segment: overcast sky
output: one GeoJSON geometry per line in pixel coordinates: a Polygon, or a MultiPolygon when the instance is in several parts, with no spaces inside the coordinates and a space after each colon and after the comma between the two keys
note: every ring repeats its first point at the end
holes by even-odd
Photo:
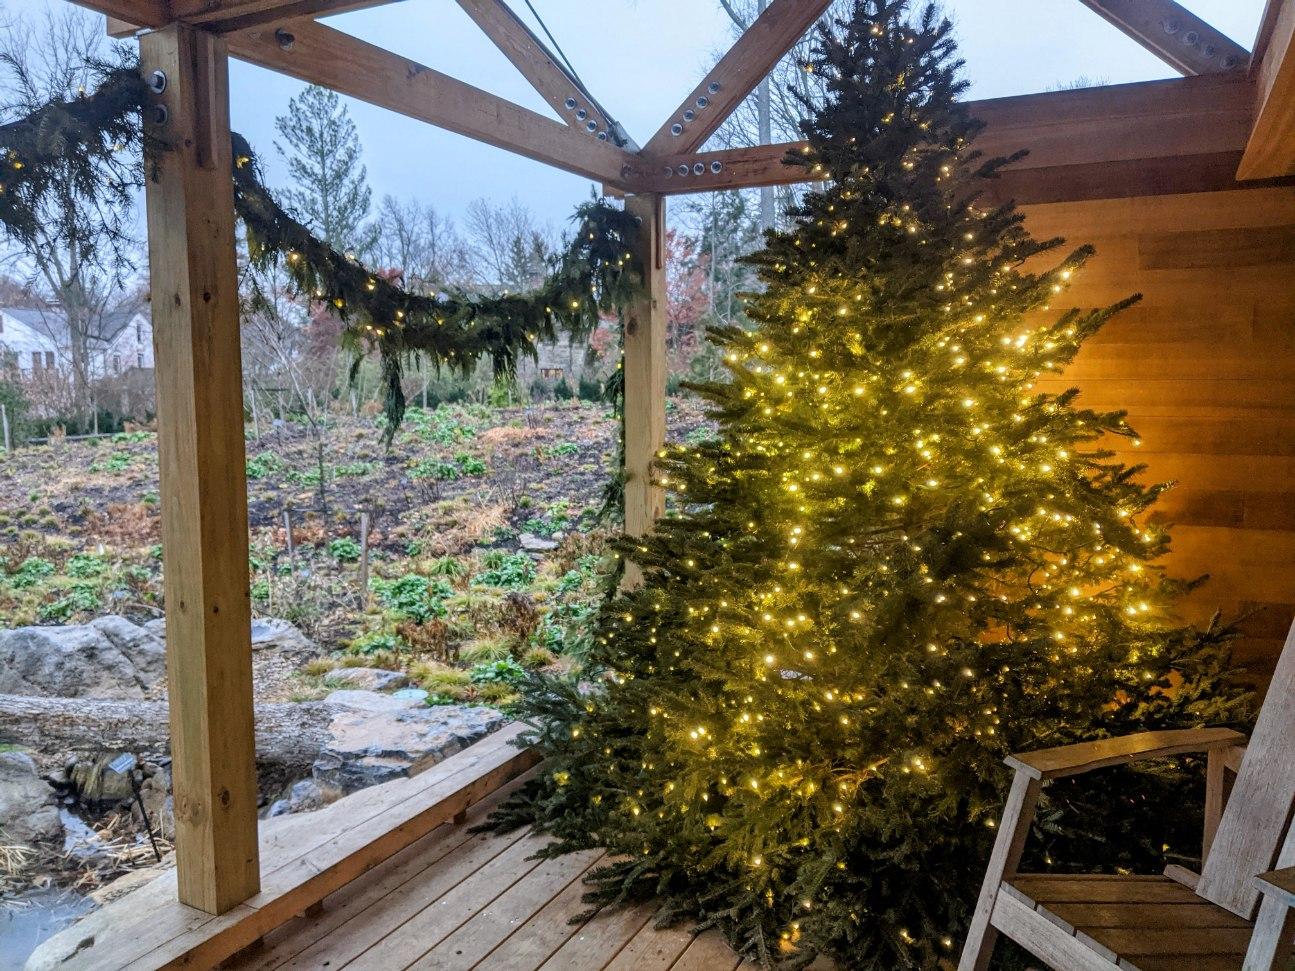
{"type": "MultiPolygon", "coordinates": [[[[716,0],[531,0],[594,95],[643,144],[691,89],[718,53],[732,42],[732,31],[716,0]]],[[[945,0],[955,20],[976,99],[1043,91],[1084,76],[1112,83],[1170,77],[1173,71],[1075,0],[945,0]]],[[[376,200],[385,194],[419,198],[456,217],[477,196],[505,199],[514,195],[555,226],[564,226],[573,206],[589,196],[590,182],[363,103],[348,102],[365,148],[365,161],[376,200]]],[[[407,0],[329,19],[331,25],[548,115],[547,106],[452,0],[407,0]]],[[[283,76],[235,61],[231,74],[232,121],[267,162],[271,184],[283,177],[273,149],[274,119],[301,84],[283,76]]],[[[1264,0],[1184,0],[1186,6],[1249,49],[1256,32],[1264,0]]],[[[33,15],[64,0],[0,0],[1,20],[33,15]]],[[[524,0],[508,1],[529,18],[524,0]]]]}

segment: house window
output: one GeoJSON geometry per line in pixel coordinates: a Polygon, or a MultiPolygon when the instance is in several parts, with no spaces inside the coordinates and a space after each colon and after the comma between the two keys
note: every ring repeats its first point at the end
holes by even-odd
{"type": "Polygon", "coordinates": [[[547,367],[540,369],[541,377],[546,380],[558,380],[564,378],[564,368],[557,368],[547,367]]]}
{"type": "Polygon", "coordinates": [[[41,353],[38,351],[31,352],[32,366],[33,371],[37,371],[41,369],[42,363],[41,353]]]}
{"type": "Polygon", "coordinates": [[[47,351],[45,354],[45,365],[47,369],[53,370],[55,367],[55,353],[47,351]]]}
{"type": "Polygon", "coordinates": [[[120,353],[114,353],[112,357],[112,366],[113,372],[119,374],[122,369],[122,359],[120,353]]]}

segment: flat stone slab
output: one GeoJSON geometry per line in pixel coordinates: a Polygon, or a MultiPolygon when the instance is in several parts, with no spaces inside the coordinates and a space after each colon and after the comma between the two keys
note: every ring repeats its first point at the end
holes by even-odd
{"type": "MultiPolygon", "coordinates": [[[[403,777],[412,776],[460,751],[506,723],[508,719],[497,710],[486,707],[453,705],[430,707],[413,700],[412,706],[379,708],[355,707],[338,715],[329,726],[331,740],[321,752],[312,769],[313,779],[321,786],[336,793],[345,794],[403,777]]],[[[365,692],[334,692],[329,701],[339,694],[372,694],[365,692]]],[[[376,695],[387,702],[401,703],[389,696],[376,695]]]]}

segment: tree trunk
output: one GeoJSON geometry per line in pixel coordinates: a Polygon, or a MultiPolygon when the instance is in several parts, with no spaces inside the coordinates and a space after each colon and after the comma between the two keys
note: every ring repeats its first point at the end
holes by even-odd
{"type": "MultiPolygon", "coordinates": [[[[37,752],[102,752],[127,751],[139,754],[169,754],[170,731],[168,705],[164,702],[151,702],[39,697],[0,694],[0,741],[18,743],[37,752]]],[[[321,702],[258,704],[255,709],[257,761],[264,773],[276,777],[299,777],[307,773],[328,738],[328,726],[340,708],[321,702]]]]}

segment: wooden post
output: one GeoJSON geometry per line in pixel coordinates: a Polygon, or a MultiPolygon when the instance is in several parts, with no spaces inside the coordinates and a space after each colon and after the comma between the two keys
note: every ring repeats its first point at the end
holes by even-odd
{"type": "Polygon", "coordinates": [[[0,427],[3,433],[3,443],[5,452],[8,453],[12,451],[11,436],[6,404],[0,402],[0,427]]]}
{"type": "Polygon", "coordinates": [[[157,395],[168,672],[179,900],[211,914],[223,913],[260,891],[250,629],[248,522],[226,47],[223,39],[179,23],[140,37],[142,74],[164,73],[166,88],[145,110],[146,134],[167,146],[151,156],[145,171],[157,395]]]}
{"type": "Polygon", "coordinates": [[[370,560],[369,541],[370,519],[368,511],[363,511],[360,516],[361,551],[360,570],[360,600],[362,608],[367,608],[369,600],[369,580],[370,560]]]}
{"type": "MultiPolygon", "coordinates": [[[[638,216],[642,223],[637,255],[643,267],[645,293],[629,307],[624,325],[625,498],[625,532],[632,537],[646,534],[664,511],[664,491],[651,482],[651,466],[665,439],[666,337],[666,286],[664,248],[665,198],[654,194],[627,196],[625,203],[626,211],[638,216]]],[[[631,586],[641,582],[641,571],[632,563],[626,563],[625,584],[631,586]]]]}
{"type": "Polygon", "coordinates": [[[253,438],[259,442],[260,435],[259,418],[259,414],[255,386],[250,391],[249,397],[251,414],[253,427],[253,438]]]}

